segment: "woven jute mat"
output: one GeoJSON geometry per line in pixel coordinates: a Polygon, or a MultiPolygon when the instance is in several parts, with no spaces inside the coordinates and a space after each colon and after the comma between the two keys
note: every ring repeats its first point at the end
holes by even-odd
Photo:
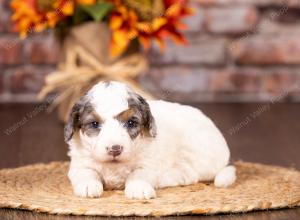
{"type": "Polygon", "coordinates": [[[226,213],[245,212],[253,210],[275,209],[287,207],[293,207],[300,206],[300,173],[292,169],[249,163],[240,162],[236,163],[238,179],[236,183],[231,187],[226,189],[220,188],[215,188],[212,184],[208,184],[201,183],[189,186],[168,188],[157,191],[157,198],[149,200],[129,200],[125,198],[123,191],[105,191],[102,197],[97,199],[79,198],[74,196],[69,182],[66,176],[69,164],[65,162],[54,162],[46,165],[41,164],[13,169],[0,170],[0,207],[7,208],[15,208],[55,214],[90,215],[113,216],[164,216],[171,215],[204,214],[226,213]]]}

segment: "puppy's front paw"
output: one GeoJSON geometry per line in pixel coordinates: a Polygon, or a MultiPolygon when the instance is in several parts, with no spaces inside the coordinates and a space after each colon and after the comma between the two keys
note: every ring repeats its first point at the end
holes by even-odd
{"type": "Polygon", "coordinates": [[[148,183],[144,181],[140,180],[133,180],[135,181],[130,181],[127,183],[126,184],[125,191],[125,195],[127,198],[134,199],[148,199],[155,198],[156,196],[156,194],[154,188],[148,183]]]}
{"type": "Polygon", "coordinates": [[[76,196],[85,197],[91,197],[93,198],[100,197],[103,192],[103,185],[100,181],[96,180],[86,180],[88,181],[77,183],[74,187],[74,192],[76,196]]]}

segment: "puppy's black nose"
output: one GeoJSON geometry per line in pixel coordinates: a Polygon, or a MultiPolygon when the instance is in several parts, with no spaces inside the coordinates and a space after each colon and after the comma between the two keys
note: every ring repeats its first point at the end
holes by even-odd
{"type": "Polygon", "coordinates": [[[114,145],[112,146],[107,148],[108,154],[115,157],[120,155],[122,153],[123,149],[123,147],[119,145],[114,145]]]}

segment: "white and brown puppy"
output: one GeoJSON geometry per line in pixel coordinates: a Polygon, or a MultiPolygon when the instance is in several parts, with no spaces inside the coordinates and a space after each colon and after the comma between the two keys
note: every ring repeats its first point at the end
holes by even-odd
{"type": "Polygon", "coordinates": [[[210,119],[197,109],[188,106],[162,101],[147,101],[124,84],[117,82],[103,82],[96,85],[83,97],[75,105],[72,110],[69,121],[65,128],[65,138],[70,148],[69,155],[72,159],[68,175],[76,195],[84,197],[100,197],[104,189],[125,189],[125,194],[128,198],[139,199],[150,199],[156,196],[155,189],[164,187],[193,184],[202,181],[213,181],[216,187],[227,187],[234,183],[236,178],[234,166],[228,166],[230,154],[227,144],[220,132],[210,119]]]}

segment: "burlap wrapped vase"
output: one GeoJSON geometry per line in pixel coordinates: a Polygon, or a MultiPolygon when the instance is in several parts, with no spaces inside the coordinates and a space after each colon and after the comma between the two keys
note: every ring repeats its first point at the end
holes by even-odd
{"type": "Polygon", "coordinates": [[[64,38],[61,45],[61,60],[56,71],[48,75],[45,82],[45,85],[39,95],[39,99],[43,99],[48,93],[57,92],[58,94],[51,104],[51,108],[58,106],[59,118],[65,122],[68,118],[69,112],[75,102],[97,82],[105,80],[115,80],[124,82],[128,84],[139,93],[147,98],[151,98],[150,94],[144,91],[136,80],[139,75],[147,70],[147,60],[139,51],[138,45],[131,44],[130,48],[123,54],[118,57],[112,57],[109,50],[110,40],[110,31],[106,23],[89,22],[72,28],[64,38]]]}

